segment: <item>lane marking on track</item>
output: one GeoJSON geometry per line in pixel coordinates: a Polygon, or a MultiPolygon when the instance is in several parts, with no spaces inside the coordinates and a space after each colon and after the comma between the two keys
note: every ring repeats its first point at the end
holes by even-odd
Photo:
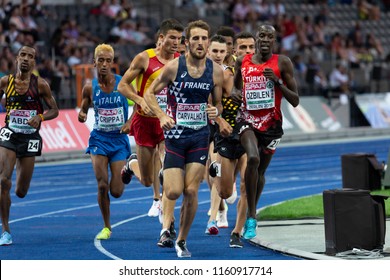
{"type": "MultiPolygon", "coordinates": [[[[115,260],[123,260],[123,259],[113,254],[108,251],[102,246],[101,241],[96,239],[96,237],[95,235],[94,241],[94,245],[98,251],[110,258],[114,259],[115,260]]],[[[143,218],[147,216],[147,214],[143,214],[141,215],[140,215],[118,222],[111,226],[111,228],[114,228],[126,223],[129,222],[136,220],[140,218],[143,218]]],[[[198,205],[207,204],[205,203],[210,203],[210,199],[206,201],[198,202],[198,205]]],[[[180,206],[176,206],[174,209],[176,210],[181,208],[181,204],[180,206]]]]}

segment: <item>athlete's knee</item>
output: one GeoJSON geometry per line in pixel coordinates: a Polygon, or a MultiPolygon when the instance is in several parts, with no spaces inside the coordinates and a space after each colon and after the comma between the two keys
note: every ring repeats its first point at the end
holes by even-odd
{"type": "Polygon", "coordinates": [[[258,165],[259,167],[260,161],[260,157],[257,155],[247,155],[247,168],[252,168],[250,167],[254,168],[254,166],[257,170],[258,165]]]}
{"type": "Polygon", "coordinates": [[[226,199],[230,197],[232,195],[233,191],[232,189],[220,189],[218,193],[221,198],[222,199],[226,199]]]}
{"type": "Polygon", "coordinates": [[[153,183],[153,180],[150,178],[146,177],[142,177],[141,180],[141,184],[145,186],[146,187],[151,187],[153,183]]]}
{"type": "Polygon", "coordinates": [[[2,193],[3,192],[9,192],[11,188],[12,183],[11,179],[5,177],[1,177],[0,179],[0,183],[2,185],[0,185],[2,193]]]}
{"type": "Polygon", "coordinates": [[[197,200],[198,194],[198,190],[191,188],[187,188],[184,192],[184,196],[191,202],[197,200]]]}
{"type": "Polygon", "coordinates": [[[165,194],[168,199],[172,200],[176,200],[180,197],[181,193],[181,192],[178,191],[165,188],[164,191],[165,194]]]}
{"type": "Polygon", "coordinates": [[[114,198],[118,198],[122,196],[123,192],[123,190],[112,190],[110,192],[111,194],[114,198]]]}
{"type": "Polygon", "coordinates": [[[108,184],[106,183],[99,183],[98,186],[98,190],[99,194],[105,195],[108,194],[109,188],[108,184]]]}

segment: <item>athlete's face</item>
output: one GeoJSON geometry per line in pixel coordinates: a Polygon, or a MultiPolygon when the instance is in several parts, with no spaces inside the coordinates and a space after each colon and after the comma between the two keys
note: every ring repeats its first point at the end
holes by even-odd
{"type": "Polygon", "coordinates": [[[259,52],[263,54],[267,54],[271,53],[276,39],[276,33],[275,29],[271,26],[265,25],[267,26],[261,26],[258,31],[257,33],[257,37],[256,46],[259,52]]]}
{"type": "Polygon", "coordinates": [[[97,69],[98,74],[102,75],[106,75],[111,72],[112,65],[114,62],[114,56],[112,52],[103,50],[97,53],[95,58],[94,61],[95,66],[97,69]]]}
{"type": "Polygon", "coordinates": [[[236,56],[241,56],[247,54],[251,54],[255,53],[255,40],[252,38],[240,38],[236,40],[236,48],[235,52],[236,56]]]}
{"type": "Polygon", "coordinates": [[[211,42],[209,47],[208,50],[208,57],[220,65],[222,65],[223,62],[227,53],[227,48],[226,43],[222,43],[214,41],[212,42],[211,42]]]}
{"type": "Polygon", "coordinates": [[[227,57],[231,56],[233,53],[233,41],[234,41],[233,37],[227,36],[223,36],[226,42],[227,48],[227,57]]]}
{"type": "Polygon", "coordinates": [[[172,54],[178,51],[178,48],[181,40],[182,34],[181,32],[174,30],[169,30],[166,35],[161,35],[161,46],[163,49],[165,51],[172,54]]]}
{"type": "Polygon", "coordinates": [[[22,47],[20,50],[18,56],[17,54],[16,60],[18,67],[21,72],[26,73],[32,70],[35,66],[35,49],[34,49],[30,47],[22,47]]]}
{"type": "Polygon", "coordinates": [[[202,59],[206,56],[209,44],[209,35],[207,30],[199,28],[193,28],[190,32],[190,37],[188,41],[187,42],[188,50],[191,56],[197,59],[202,59]]]}

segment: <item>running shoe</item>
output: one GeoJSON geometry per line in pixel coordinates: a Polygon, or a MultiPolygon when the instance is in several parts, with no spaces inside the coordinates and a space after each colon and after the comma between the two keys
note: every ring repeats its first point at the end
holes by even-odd
{"type": "Polygon", "coordinates": [[[227,208],[224,209],[226,210],[218,211],[217,227],[218,226],[220,228],[226,228],[228,227],[227,212],[227,208]]]}
{"type": "Polygon", "coordinates": [[[186,241],[184,240],[180,240],[175,243],[175,249],[179,258],[187,258],[191,257],[191,252],[189,252],[186,245],[186,241]]]}
{"type": "Polygon", "coordinates": [[[161,233],[160,238],[157,244],[160,247],[167,247],[172,248],[173,246],[173,240],[171,236],[169,231],[167,230],[166,230],[161,233]]]}
{"type": "Polygon", "coordinates": [[[216,176],[218,172],[218,167],[216,163],[218,162],[216,161],[214,161],[210,163],[209,168],[209,175],[212,177],[216,177],[216,176]]]}
{"type": "Polygon", "coordinates": [[[173,240],[176,239],[177,235],[174,224],[174,221],[172,221],[169,228],[170,235],[173,240]]]}
{"type": "Polygon", "coordinates": [[[237,195],[236,183],[234,183],[233,186],[233,191],[232,195],[228,198],[226,200],[227,203],[232,204],[236,201],[238,194],[237,195]]]}
{"type": "Polygon", "coordinates": [[[257,220],[253,218],[248,218],[246,221],[245,226],[245,230],[243,236],[244,239],[251,239],[255,237],[256,237],[257,220]]]}
{"type": "Polygon", "coordinates": [[[219,232],[218,225],[217,227],[217,222],[215,220],[211,220],[213,221],[210,221],[207,225],[205,233],[211,235],[217,235],[219,232]]]}
{"type": "Polygon", "coordinates": [[[161,201],[159,200],[154,200],[152,205],[148,212],[148,216],[151,217],[155,217],[159,216],[159,214],[161,206],[161,201]]]}
{"type": "Polygon", "coordinates": [[[101,240],[106,240],[110,238],[111,234],[112,233],[110,229],[106,227],[104,227],[96,237],[96,239],[101,240]]]}
{"type": "Polygon", "coordinates": [[[132,161],[137,160],[137,155],[134,153],[130,155],[130,156],[127,160],[126,164],[124,166],[121,171],[122,182],[125,184],[129,184],[131,180],[134,173],[131,169],[130,164],[132,161]]]}
{"type": "Polygon", "coordinates": [[[230,237],[229,247],[230,246],[232,248],[243,248],[243,244],[241,240],[240,239],[240,235],[239,233],[235,233],[233,232],[230,237]]]}
{"type": "Polygon", "coordinates": [[[1,236],[0,239],[0,246],[2,246],[11,245],[12,243],[12,238],[11,234],[6,231],[4,231],[1,236]]]}
{"type": "Polygon", "coordinates": [[[163,175],[163,169],[161,168],[159,172],[159,181],[161,186],[163,186],[163,178],[164,180],[163,175]]]}

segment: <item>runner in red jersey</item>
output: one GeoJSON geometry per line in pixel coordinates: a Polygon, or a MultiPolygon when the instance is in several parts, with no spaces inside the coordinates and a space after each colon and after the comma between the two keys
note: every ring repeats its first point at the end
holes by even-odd
{"type": "MultiPolygon", "coordinates": [[[[118,90],[125,96],[135,102],[135,112],[132,118],[130,133],[135,138],[137,154],[131,156],[122,173],[122,177],[125,184],[129,184],[132,172],[138,173],[138,168],[141,175],[139,179],[144,186],[149,187],[153,184],[153,203],[147,215],[153,217],[158,216],[161,208],[160,195],[160,186],[158,178],[158,174],[164,157],[165,146],[164,141],[164,136],[159,121],[156,117],[145,114],[144,110],[148,106],[144,99],[144,93],[160,73],[165,64],[170,61],[179,56],[178,49],[184,28],[176,19],[166,19],[161,23],[158,35],[157,47],[153,49],[148,49],[136,55],[118,86],[118,90]],[[131,84],[135,78],[137,90],[131,84]]],[[[159,105],[165,112],[167,98],[166,89],[165,88],[155,96],[159,105]]]]}
{"type": "Polygon", "coordinates": [[[235,65],[234,94],[242,97],[242,105],[237,117],[237,125],[239,129],[240,141],[247,154],[247,168],[245,174],[245,181],[248,206],[247,219],[245,224],[243,238],[250,239],[255,237],[257,224],[256,217],[256,207],[265,183],[265,172],[270,162],[278,144],[283,134],[281,104],[283,96],[293,107],[299,106],[299,98],[296,81],[294,77],[292,61],[286,56],[273,54],[272,50],[276,39],[276,32],[273,26],[267,25],[261,25],[257,31],[256,38],[256,53],[243,56],[238,58],[235,65]]]}

